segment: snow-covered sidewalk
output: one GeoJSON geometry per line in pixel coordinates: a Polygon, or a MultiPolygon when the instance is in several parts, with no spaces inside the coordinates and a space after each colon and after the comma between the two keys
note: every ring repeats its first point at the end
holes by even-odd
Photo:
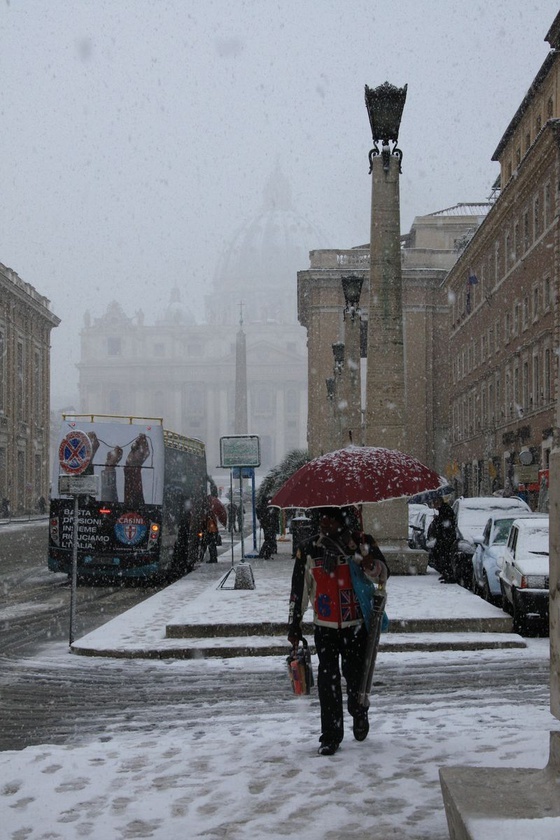
{"type": "MultiPolygon", "coordinates": [[[[205,564],[156,595],[73,643],[73,652],[89,655],[157,657],[221,656],[275,653],[285,649],[289,590],[293,563],[291,556],[291,540],[278,543],[279,553],[269,560],[249,559],[255,581],[255,588],[248,590],[219,587],[227,572],[240,563],[240,544],[235,547],[233,559],[228,551],[221,555],[218,564],[205,564]]],[[[390,620],[390,631],[382,636],[381,649],[408,649],[412,646],[434,649],[444,647],[462,649],[492,646],[524,646],[524,640],[511,632],[512,619],[502,611],[457,585],[440,585],[437,573],[430,569],[425,576],[392,576],[389,581],[387,610],[390,620]]],[[[307,610],[306,619],[310,633],[311,610],[307,610]]],[[[226,584],[233,582],[233,572],[226,584]]]]}

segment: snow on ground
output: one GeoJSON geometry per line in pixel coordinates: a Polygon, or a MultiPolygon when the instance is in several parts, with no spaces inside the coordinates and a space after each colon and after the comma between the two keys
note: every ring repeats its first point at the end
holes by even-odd
{"type": "MultiPolygon", "coordinates": [[[[283,664],[274,658],[157,662],[128,661],[127,667],[142,669],[173,668],[178,680],[215,674],[217,702],[225,668],[239,680],[239,700],[213,717],[211,704],[205,703],[195,724],[177,719],[175,729],[128,735],[110,732],[93,743],[76,746],[36,746],[0,754],[0,806],[2,813],[2,836],[12,840],[153,838],[157,840],[196,838],[239,840],[304,836],[308,840],[357,840],[369,835],[384,840],[442,840],[448,836],[438,776],[440,766],[459,764],[504,767],[543,767],[548,757],[549,730],[559,726],[549,712],[545,694],[542,704],[503,702],[482,686],[476,703],[471,692],[449,692],[449,685],[438,688],[437,678],[426,704],[406,695],[406,674],[411,668],[432,668],[433,655],[415,653],[386,655],[384,667],[402,682],[402,695],[396,703],[379,688],[379,704],[373,703],[371,736],[363,743],[355,742],[349,732],[335,757],[317,756],[318,704],[315,692],[309,697],[293,697],[256,715],[243,699],[243,671],[258,669],[264,679],[283,664]]],[[[548,639],[531,639],[523,651],[485,651],[484,662],[494,670],[518,660],[548,657],[548,639]]],[[[451,669],[468,661],[478,675],[480,652],[439,654],[438,667],[451,669]]],[[[96,660],[65,655],[60,647],[61,667],[84,668],[95,674],[96,660]]],[[[527,836],[513,833],[505,822],[492,825],[494,839],[527,836]]],[[[123,661],[104,660],[104,666],[123,668],[123,661]]],[[[551,838],[560,836],[560,821],[554,820],[551,838]]]]}
{"type": "MultiPolygon", "coordinates": [[[[319,708],[315,689],[310,697],[292,697],[286,675],[284,695],[268,707],[249,703],[243,694],[244,674],[258,672],[264,683],[286,666],[282,657],[158,661],[102,659],[103,667],[145,673],[146,685],[157,670],[171,668],[179,684],[208,679],[214,688],[188,721],[178,710],[172,726],[146,726],[142,732],[124,733],[107,719],[104,735],[93,741],[63,746],[41,745],[0,753],[0,836],[14,840],[123,840],[127,838],[231,840],[274,840],[301,836],[308,840],[445,840],[449,837],[438,775],[439,767],[453,765],[542,768],[548,760],[549,731],[560,727],[550,712],[546,687],[503,696],[493,688],[493,676],[502,670],[508,679],[513,670],[523,684],[523,665],[541,659],[546,667],[549,656],[548,639],[527,639],[527,648],[511,650],[386,653],[380,657],[375,678],[385,683],[373,691],[370,735],[364,743],[355,742],[349,731],[337,755],[318,757],[319,708]],[[219,689],[226,673],[239,683],[239,699],[225,703],[219,689]],[[467,664],[473,685],[454,681],[452,674],[467,664]],[[425,684],[411,687],[411,673],[429,675],[425,684]]],[[[185,604],[185,586],[193,586],[190,617],[206,604],[208,583],[190,576],[138,608],[104,626],[103,635],[117,632],[119,644],[131,644],[142,615],[147,639],[161,638],[170,603],[185,604]]],[[[476,615],[495,609],[458,588],[442,587],[428,577],[409,598],[410,581],[394,578],[390,599],[392,620],[400,620],[408,596],[406,615],[440,613],[434,599],[456,597],[455,613],[467,602],[476,615]]],[[[478,821],[479,840],[509,840],[528,837],[550,840],[560,837],[560,819],[542,820],[527,826],[507,821],[478,821]]],[[[63,645],[47,645],[39,661],[48,669],[79,669],[94,680],[100,659],[70,656],[63,645]]],[[[284,616],[287,583],[271,580],[278,599],[278,614],[284,616]]]]}

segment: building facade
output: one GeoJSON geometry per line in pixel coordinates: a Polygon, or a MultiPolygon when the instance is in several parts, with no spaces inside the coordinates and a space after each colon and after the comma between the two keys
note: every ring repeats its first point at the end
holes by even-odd
{"type": "Polygon", "coordinates": [[[81,339],[81,358],[79,366],[80,412],[162,416],[167,428],[202,439],[206,443],[210,471],[219,465],[219,437],[236,434],[236,354],[241,322],[245,346],[246,372],[237,371],[237,383],[246,382],[247,434],[259,435],[263,471],[279,463],[290,449],[306,447],[307,421],[307,354],[305,330],[298,324],[296,314],[296,273],[312,247],[321,242],[322,234],[293,209],[288,182],[277,168],[266,185],[261,212],[240,227],[220,257],[211,290],[204,298],[204,314],[196,312],[192,304],[184,305],[178,286],[172,290],[170,302],[159,315],[127,312],[116,302],[110,303],[101,317],[85,316],[81,339]]]}
{"type": "Polygon", "coordinates": [[[449,396],[451,432],[449,474],[456,483],[457,492],[470,495],[526,490],[534,503],[555,441],[559,338],[558,311],[558,267],[559,263],[558,188],[560,181],[560,101],[559,15],[546,37],[551,49],[534,81],[492,156],[500,165],[500,193],[490,213],[469,242],[445,282],[449,300],[448,347],[451,369],[449,396]]]}
{"type": "Polygon", "coordinates": [[[50,310],[50,301],[21,279],[15,271],[0,264],[0,497],[5,512],[7,501],[12,515],[38,510],[40,498],[48,499],[50,478],[49,460],[50,410],[50,331],[61,322],[50,310]]]}
{"type": "MultiPolygon", "coordinates": [[[[81,335],[81,360],[79,364],[80,412],[163,417],[166,428],[203,440],[206,444],[209,471],[219,465],[219,437],[235,434],[236,343],[239,325],[195,325],[181,307],[176,289],[167,315],[148,325],[142,314],[128,315],[117,302],[111,303],[101,317],[92,319],[87,313],[81,335]]],[[[288,450],[305,446],[307,381],[305,333],[297,324],[270,325],[248,321],[243,324],[246,340],[248,434],[259,435],[263,469],[277,464],[288,450]]]]}
{"type": "MultiPolygon", "coordinates": [[[[440,350],[447,325],[448,305],[443,283],[465,240],[471,237],[491,207],[489,203],[463,204],[424,216],[416,217],[409,233],[401,237],[403,328],[405,360],[405,403],[407,448],[409,452],[442,472],[448,456],[447,394],[442,385],[448,374],[449,356],[440,350]]],[[[349,249],[312,251],[310,268],[298,273],[298,316],[308,335],[308,441],[310,453],[314,456],[333,448],[331,430],[333,408],[328,399],[326,380],[333,377],[333,343],[345,342],[349,325],[344,316],[345,304],[341,280],[344,275],[355,274],[363,277],[360,305],[362,325],[361,358],[363,384],[365,378],[367,324],[365,320],[369,302],[369,245],[349,249]]],[[[365,410],[365,390],[362,385],[361,408],[365,410]]]]}

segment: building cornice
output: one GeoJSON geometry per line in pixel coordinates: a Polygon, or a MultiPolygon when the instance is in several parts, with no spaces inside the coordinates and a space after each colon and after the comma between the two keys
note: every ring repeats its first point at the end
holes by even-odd
{"type": "Polygon", "coordinates": [[[31,284],[25,282],[11,269],[0,264],[0,286],[10,295],[14,297],[25,306],[31,309],[44,320],[50,323],[51,327],[57,327],[60,323],[60,319],[50,311],[50,303],[49,299],[39,294],[31,284]]]}

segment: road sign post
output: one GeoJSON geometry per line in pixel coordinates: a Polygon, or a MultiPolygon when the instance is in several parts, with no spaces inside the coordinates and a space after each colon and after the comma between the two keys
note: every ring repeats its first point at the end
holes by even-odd
{"type": "Polygon", "coordinates": [[[64,472],[59,475],[59,495],[66,495],[73,496],[74,503],[73,516],[72,568],[71,581],[69,635],[69,645],[73,645],[76,614],[77,584],[78,533],[79,527],[79,495],[97,495],[98,485],[98,477],[92,474],[82,475],[90,465],[93,452],[90,439],[86,433],[79,430],[73,430],[64,437],[59,448],[59,455],[60,469],[64,472]]]}
{"type": "MultiPolygon", "coordinates": [[[[232,436],[225,436],[220,438],[220,467],[225,468],[230,468],[230,483],[231,489],[234,475],[239,477],[239,497],[240,511],[243,512],[243,477],[252,477],[253,538],[254,549],[256,552],[256,528],[254,478],[254,468],[260,466],[260,438],[255,435],[236,435],[232,436]]],[[[241,540],[242,558],[245,559],[244,546],[243,521],[241,516],[241,540]]],[[[232,565],[233,563],[233,540],[232,542],[232,565]]]]}

